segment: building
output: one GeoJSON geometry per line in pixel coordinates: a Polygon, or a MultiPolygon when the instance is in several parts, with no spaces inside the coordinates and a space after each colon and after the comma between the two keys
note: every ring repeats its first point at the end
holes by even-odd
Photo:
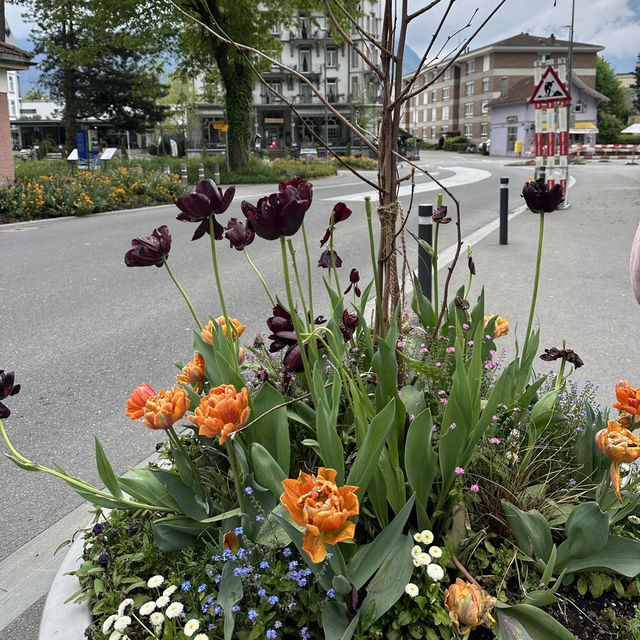
{"type": "MultiPolygon", "coordinates": [[[[491,104],[509,96],[521,95],[522,81],[533,78],[534,62],[548,62],[568,57],[569,42],[557,39],[552,33],[548,38],[522,33],[510,38],[470,51],[466,51],[451,64],[445,60],[424,70],[417,79],[417,87],[426,87],[423,92],[414,98],[405,113],[405,128],[416,133],[417,137],[431,143],[437,143],[440,138],[456,135],[464,135],[477,145],[491,138],[492,121],[491,104]]],[[[573,77],[578,77],[584,86],[595,91],[596,65],[597,53],[604,48],[598,45],[573,42],[573,77]]],[[[571,116],[577,123],[586,119],[572,106],[571,116]]],[[[492,154],[496,152],[492,141],[492,154]]]]}
{"type": "MultiPolygon", "coordinates": [[[[349,121],[365,123],[379,102],[379,88],[375,74],[363,62],[359,55],[344,42],[336,41],[331,21],[323,16],[300,13],[288,28],[274,28],[273,34],[280,38],[283,46],[278,60],[292,69],[293,73],[274,64],[263,75],[266,85],[258,81],[254,88],[254,122],[256,147],[271,149],[290,149],[294,152],[302,142],[314,142],[313,137],[306,128],[306,124],[336,149],[353,143],[352,136],[346,125],[330,112],[299,74],[311,82],[317,91],[323,96],[349,121]],[[293,114],[287,102],[291,102],[300,116],[293,114]]],[[[224,118],[223,110],[215,105],[200,105],[202,128],[202,140],[194,142],[196,146],[215,143],[221,140],[219,130],[214,129],[216,118],[224,118]]],[[[364,0],[361,4],[362,15],[359,22],[365,31],[379,38],[381,31],[380,0],[364,0]]],[[[366,40],[354,29],[350,35],[359,47],[366,49],[374,64],[378,63],[377,50],[366,46],[366,40]]]]}
{"type": "Polygon", "coordinates": [[[629,123],[640,122],[640,117],[635,107],[635,103],[638,99],[638,91],[636,87],[637,78],[636,74],[640,71],[640,60],[636,62],[636,71],[616,75],[619,80],[625,94],[625,105],[632,113],[629,119],[629,123]]]}

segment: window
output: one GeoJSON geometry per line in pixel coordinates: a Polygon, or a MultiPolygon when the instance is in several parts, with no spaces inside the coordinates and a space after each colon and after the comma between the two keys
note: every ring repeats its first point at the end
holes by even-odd
{"type": "Polygon", "coordinates": [[[13,101],[9,101],[10,115],[11,117],[15,117],[16,113],[15,104],[13,101]]]}
{"type": "Polygon", "coordinates": [[[444,106],[442,109],[442,118],[440,118],[444,121],[449,119],[449,106],[444,106]]]}
{"type": "Polygon", "coordinates": [[[337,49],[334,47],[328,47],[326,50],[326,57],[325,61],[327,67],[332,68],[337,67],[337,49]]]}
{"type": "Polygon", "coordinates": [[[300,81],[299,85],[300,93],[300,103],[305,104],[310,104],[312,100],[311,90],[309,86],[304,82],[300,81]]]}
{"type": "Polygon", "coordinates": [[[433,103],[437,102],[437,90],[432,90],[431,95],[431,102],[433,103]]]}
{"type": "Polygon", "coordinates": [[[481,103],[481,113],[484,114],[488,113],[488,100],[483,100],[481,103]]]}
{"type": "Polygon", "coordinates": [[[14,84],[14,80],[13,76],[9,75],[8,74],[7,80],[8,78],[8,86],[9,92],[13,93],[15,91],[14,84]]]}
{"type": "Polygon", "coordinates": [[[273,80],[268,82],[268,84],[271,89],[266,87],[264,88],[262,96],[262,104],[270,104],[277,101],[280,101],[280,98],[272,91],[276,91],[281,94],[282,90],[281,81],[279,80],[273,80]]]}
{"type": "Polygon", "coordinates": [[[469,117],[473,116],[473,103],[466,103],[464,109],[464,113],[465,117],[469,117]]]}
{"type": "Polygon", "coordinates": [[[475,60],[473,59],[466,62],[466,74],[468,75],[475,72],[475,60]]]}
{"type": "Polygon", "coordinates": [[[358,52],[354,49],[352,49],[352,52],[351,63],[352,68],[358,68],[360,58],[358,52]]]}
{"type": "Polygon", "coordinates": [[[548,61],[551,59],[551,54],[537,54],[536,59],[543,62],[548,61]]]}
{"type": "Polygon", "coordinates": [[[489,71],[490,67],[490,55],[488,54],[483,57],[483,71],[489,71]]]}
{"type": "Polygon", "coordinates": [[[309,18],[301,16],[300,18],[300,22],[301,38],[307,40],[310,36],[310,30],[311,24],[309,18]]]}
{"type": "Polygon", "coordinates": [[[448,81],[446,80],[450,80],[451,76],[451,69],[450,67],[446,69],[443,76],[443,80],[448,81]]]}
{"type": "Polygon", "coordinates": [[[473,133],[473,125],[470,123],[466,123],[464,126],[464,135],[468,137],[472,137],[473,133]]]}
{"type": "Polygon", "coordinates": [[[434,122],[437,120],[437,110],[436,108],[432,108],[431,111],[431,121],[434,122]]]}
{"type": "Polygon", "coordinates": [[[517,138],[518,126],[514,126],[512,127],[507,127],[507,150],[513,152],[517,138]]]}
{"type": "Polygon", "coordinates": [[[303,73],[309,73],[311,70],[311,50],[307,48],[300,48],[299,53],[299,57],[300,71],[303,73]]]}
{"type": "Polygon", "coordinates": [[[270,31],[271,35],[279,36],[281,32],[281,28],[279,23],[274,23],[271,27],[270,31]]]}
{"type": "Polygon", "coordinates": [[[433,139],[437,138],[436,137],[436,128],[437,127],[433,126],[431,128],[431,133],[430,137],[433,139]]]}
{"type": "Polygon", "coordinates": [[[487,93],[489,90],[489,78],[483,78],[482,81],[482,93],[487,93]]]}
{"type": "Polygon", "coordinates": [[[575,113],[579,113],[583,111],[583,107],[582,103],[579,102],[574,105],[574,111],[575,113]]]}
{"type": "Polygon", "coordinates": [[[508,77],[502,77],[501,80],[501,97],[506,97],[508,92],[508,77]]]}
{"type": "Polygon", "coordinates": [[[449,100],[450,98],[450,89],[449,87],[445,87],[442,91],[442,97],[443,101],[449,100]]]}
{"type": "Polygon", "coordinates": [[[465,96],[469,96],[473,95],[474,91],[474,81],[470,81],[465,83],[465,96]]]}
{"type": "Polygon", "coordinates": [[[333,145],[337,145],[340,141],[340,124],[335,117],[328,117],[326,121],[326,131],[329,144],[333,145]]]}
{"type": "Polygon", "coordinates": [[[486,122],[482,122],[481,125],[481,129],[480,134],[483,138],[484,137],[488,136],[488,123],[486,122]]]}
{"type": "Polygon", "coordinates": [[[354,75],[351,79],[351,86],[352,100],[357,101],[359,98],[359,84],[358,77],[354,75]]]}
{"type": "Polygon", "coordinates": [[[337,84],[337,79],[330,79],[332,80],[327,79],[326,86],[327,98],[329,102],[333,102],[337,101],[338,97],[337,84]]]}

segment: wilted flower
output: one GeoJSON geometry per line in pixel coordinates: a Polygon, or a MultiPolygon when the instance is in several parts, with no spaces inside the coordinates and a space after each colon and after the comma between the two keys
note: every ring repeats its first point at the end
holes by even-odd
{"type": "Polygon", "coordinates": [[[245,386],[239,393],[233,385],[222,385],[210,390],[209,394],[202,398],[200,405],[196,409],[194,415],[188,417],[189,421],[199,427],[199,435],[210,437],[220,436],[220,444],[224,443],[226,439],[245,425],[249,414],[248,401],[248,391],[245,386]]]}
{"type": "Polygon", "coordinates": [[[268,338],[273,341],[269,348],[270,353],[274,353],[290,345],[297,344],[297,340],[292,319],[288,311],[278,304],[272,308],[273,316],[267,319],[267,324],[272,333],[268,338]]]}
{"type": "Polygon", "coordinates": [[[610,469],[610,475],[613,488],[619,500],[622,501],[620,490],[621,483],[619,463],[630,463],[640,458],[640,438],[625,428],[617,420],[609,420],[607,428],[600,430],[595,437],[596,444],[603,454],[610,458],[613,461],[610,469]]]}
{"type": "Polygon", "coordinates": [[[583,362],[576,352],[570,349],[558,349],[553,347],[549,349],[545,349],[545,353],[540,355],[540,359],[547,361],[554,361],[558,359],[563,359],[571,364],[573,364],[576,369],[583,366],[583,362]]]}
{"type": "Polygon", "coordinates": [[[287,479],[282,482],[284,492],[280,499],[295,523],[306,528],[303,540],[303,549],[314,563],[322,562],[327,556],[326,544],[334,545],[342,541],[353,539],[356,525],[346,519],[359,513],[359,503],[355,492],[359,488],[354,486],[337,487],[335,483],[337,471],[333,469],[320,467],[317,476],[300,471],[297,479],[287,479]]]}
{"type": "Polygon", "coordinates": [[[353,286],[355,294],[359,298],[361,295],[361,291],[358,285],[360,279],[358,270],[354,268],[351,271],[349,276],[350,284],[348,288],[344,291],[344,295],[348,294],[353,286]]]}
{"type": "MultiPolygon", "coordinates": [[[[0,370],[0,401],[6,398],[17,394],[20,390],[21,384],[14,385],[15,376],[13,371],[4,372],[4,370],[0,370]]],[[[0,403],[0,419],[5,419],[9,417],[11,413],[8,407],[6,407],[1,401],[0,403]]]]}
{"type": "Polygon", "coordinates": [[[127,402],[127,410],[124,416],[129,417],[133,420],[137,420],[142,417],[144,408],[147,400],[151,397],[156,395],[156,391],[147,383],[142,383],[135,388],[127,402]]]}
{"type": "Polygon", "coordinates": [[[470,304],[468,300],[462,297],[458,296],[454,298],[454,303],[456,307],[462,310],[467,310],[470,308],[470,304]]]}
{"type": "MultiPolygon", "coordinates": [[[[228,333],[226,321],[223,315],[214,320],[210,320],[208,324],[201,330],[201,336],[206,343],[213,344],[213,324],[214,322],[221,327],[226,337],[228,337],[228,333]]],[[[231,336],[233,340],[242,335],[242,334],[247,327],[234,318],[229,318],[230,321],[234,328],[231,336]]]]}
{"type": "Polygon", "coordinates": [[[142,411],[142,422],[150,429],[156,430],[161,429],[167,429],[183,417],[189,406],[189,400],[188,393],[185,389],[178,387],[174,387],[168,391],[161,389],[156,395],[148,397],[142,411]]]}
{"type": "Polygon", "coordinates": [[[187,363],[182,369],[182,373],[177,375],[176,377],[178,384],[189,384],[198,394],[202,392],[204,386],[205,376],[205,366],[204,359],[200,353],[194,353],[193,360],[187,363]]]}
{"type": "Polygon", "coordinates": [[[624,380],[615,384],[617,402],[613,403],[613,407],[624,413],[630,414],[633,424],[640,423],[640,388],[634,388],[628,385],[628,381],[624,380]]]}
{"type": "Polygon", "coordinates": [[[332,252],[335,263],[336,268],[341,267],[342,261],[335,250],[326,249],[322,254],[318,262],[318,266],[324,268],[330,268],[333,266],[332,259],[332,252]]]}
{"type": "MultiPolygon", "coordinates": [[[[195,240],[209,232],[209,218],[215,214],[220,214],[225,212],[229,206],[235,194],[235,187],[231,186],[223,193],[222,189],[216,186],[215,182],[210,179],[205,179],[198,182],[194,193],[182,198],[174,198],[174,202],[181,212],[177,217],[179,221],[200,222],[191,240],[195,240]]],[[[214,233],[215,239],[222,239],[224,228],[214,219],[214,233]]]]}
{"type": "Polygon", "coordinates": [[[279,183],[279,192],[261,198],[255,206],[245,200],[240,204],[243,212],[257,235],[268,240],[275,240],[282,236],[293,236],[299,229],[303,222],[305,213],[310,205],[310,200],[303,199],[295,187],[284,183],[279,183]]]}
{"type": "MultiPolygon", "coordinates": [[[[304,365],[301,353],[300,347],[297,343],[291,345],[288,349],[283,359],[283,365],[287,373],[299,373],[304,371],[304,365]]],[[[304,343],[305,354],[308,353],[308,343],[304,343]]]]}
{"type": "Polygon", "coordinates": [[[444,205],[437,208],[435,212],[432,215],[432,220],[440,224],[447,224],[451,222],[451,218],[447,216],[447,207],[448,206],[444,205]]]}
{"type": "Polygon", "coordinates": [[[330,218],[330,226],[326,230],[325,234],[320,242],[321,248],[326,243],[329,238],[334,225],[349,218],[352,212],[343,202],[338,202],[332,211],[330,218]]]}
{"type": "Polygon", "coordinates": [[[134,267],[155,266],[159,267],[163,266],[164,260],[168,257],[171,246],[171,237],[167,225],[163,225],[153,230],[150,236],[139,237],[132,240],[131,244],[132,248],[125,254],[125,266],[134,267]]]}
{"type": "Polygon", "coordinates": [[[234,217],[230,219],[225,230],[225,237],[230,241],[230,247],[234,248],[239,251],[252,243],[255,237],[255,232],[249,222],[245,225],[234,217]]]}
{"type": "Polygon", "coordinates": [[[342,333],[345,343],[349,340],[353,334],[359,322],[358,315],[350,313],[346,309],[343,311],[342,322],[338,324],[338,327],[342,333]]]}
{"type": "Polygon", "coordinates": [[[468,258],[468,268],[470,272],[471,275],[476,275],[475,263],[471,255],[469,255],[468,258]]]}
{"type": "Polygon", "coordinates": [[[490,629],[494,628],[495,622],[490,613],[497,602],[496,598],[490,596],[475,584],[468,583],[457,577],[456,583],[452,585],[444,592],[444,605],[452,622],[454,630],[462,635],[468,634],[472,630],[479,626],[484,626],[490,629]]]}
{"type": "MultiPolygon", "coordinates": [[[[494,340],[509,333],[509,325],[508,321],[504,318],[498,316],[495,321],[494,328],[494,340]]],[[[486,327],[488,323],[494,316],[494,314],[489,314],[484,316],[484,326],[486,327]]]]}
{"type": "Polygon", "coordinates": [[[551,189],[542,177],[535,181],[531,179],[524,185],[522,194],[529,209],[535,213],[542,213],[555,211],[564,199],[562,187],[560,183],[556,183],[551,189]]]}

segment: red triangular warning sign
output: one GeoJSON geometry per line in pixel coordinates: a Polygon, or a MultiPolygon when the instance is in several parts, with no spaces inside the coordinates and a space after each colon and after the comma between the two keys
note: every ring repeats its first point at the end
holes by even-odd
{"type": "Polygon", "coordinates": [[[552,66],[548,66],[546,70],[542,76],[541,80],[535,88],[533,93],[529,101],[531,103],[537,103],[570,100],[571,98],[565,86],[560,80],[556,72],[552,66]]]}

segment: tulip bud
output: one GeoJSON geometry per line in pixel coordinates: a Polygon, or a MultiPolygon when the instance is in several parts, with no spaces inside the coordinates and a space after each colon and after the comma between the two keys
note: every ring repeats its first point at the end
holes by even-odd
{"type": "Polygon", "coordinates": [[[454,630],[462,635],[468,634],[472,630],[479,626],[484,626],[490,629],[495,625],[495,621],[489,613],[497,602],[496,598],[490,596],[475,584],[467,583],[459,578],[446,590],[444,596],[444,605],[452,621],[454,630]]]}

